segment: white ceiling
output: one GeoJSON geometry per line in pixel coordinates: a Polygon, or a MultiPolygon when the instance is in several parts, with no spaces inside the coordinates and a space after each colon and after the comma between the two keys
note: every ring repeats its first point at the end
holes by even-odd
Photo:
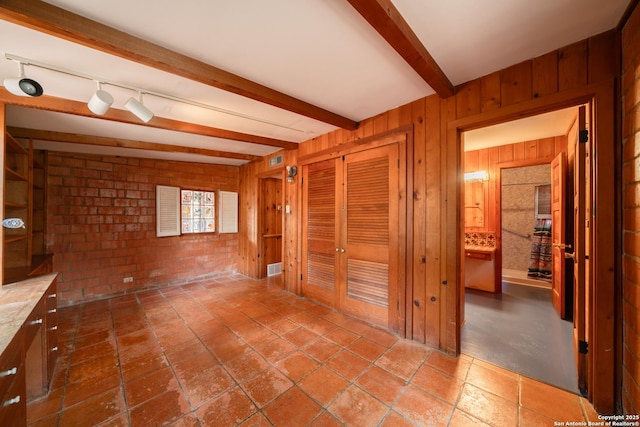
{"type": "Polygon", "coordinates": [[[545,138],[566,135],[577,116],[578,107],[571,107],[555,111],[482,128],[464,132],[464,151],[471,151],[480,149],[545,138]]]}
{"type": "MultiPolygon", "coordinates": [[[[261,84],[355,121],[359,121],[434,93],[433,89],[401,58],[346,0],[181,0],[109,0],[50,0],[49,3],[261,84]]],[[[394,0],[394,4],[452,83],[457,85],[616,27],[630,0],[476,0],[394,0]]],[[[13,55],[107,80],[208,104],[233,113],[221,113],[146,95],[143,102],[156,116],[297,143],[331,131],[335,126],[73,43],[4,21],[0,21],[0,53],[13,55]]],[[[7,116],[9,126],[150,142],[262,156],[278,151],[278,147],[165,130],[137,125],[21,107],[9,106],[7,116]]],[[[96,85],[91,81],[27,65],[25,75],[41,83],[47,95],[84,102],[90,98],[96,85]]],[[[246,160],[177,153],[139,151],[43,141],[38,146],[58,150],[151,157],[241,165],[246,160]]],[[[125,101],[135,93],[118,87],[104,86],[115,98],[114,108],[122,109],[125,101]]],[[[0,58],[0,78],[18,76],[17,63],[0,58]]]]}

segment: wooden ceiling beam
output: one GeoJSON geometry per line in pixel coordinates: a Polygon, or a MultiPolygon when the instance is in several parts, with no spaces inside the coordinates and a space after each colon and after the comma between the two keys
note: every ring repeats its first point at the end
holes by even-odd
{"type": "Polygon", "coordinates": [[[435,91],[441,98],[446,98],[455,94],[455,89],[453,85],[390,0],[347,0],[369,23],[405,60],[435,91]]]}
{"type": "Polygon", "coordinates": [[[144,123],[139,120],[128,111],[119,109],[111,108],[102,116],[93,115],[87,107],[87,103],[45,95],[38,97],[21,97],[10,94],[4,87],[0,87],[0,101],[8,104],[93,118],[143,126],[166,130],[182,132],[211,137],[282,148],[287,149],[294,149],[298,147],[297,143],[212,127],[154,116],[148,123],[144,123]]]}
{"type": "Polygon", "coordinates": [[[170,153],[182,153],[202,155],[206,156],[242,160],[249,162],[259,160],[259,156],[198,148],[154,143],[116,138],[87,135],[30,129],[14,127],[8,127],[7,130],[14,138],[19,138],[68,143],[140,150],[170,153]]]}
{"type": "Polygon", "coordinates": [[[171,50],[100,23],[39,0],[0,0],[0,19],[20,25],[141,64],[230,92],[268,104],[348,130],[355,130],[358,126],[358,122],[293,97],[177,52],[171,50]]]}

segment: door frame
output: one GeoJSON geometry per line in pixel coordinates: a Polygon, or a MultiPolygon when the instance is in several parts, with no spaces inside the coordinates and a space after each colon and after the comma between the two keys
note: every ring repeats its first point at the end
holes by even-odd
{"type": "MultiPolygon", "coordinates": [[[[265,259],[263,255],[264,247],[264,238],[261,231],[264,223],[263,214],[265,206],[265,201],[262,191],[265,179],[274,178],[279,179],[282,185],[281,192],[281,204],[284,209],[285,203],[285,193],[286,171],[284,167],[279,167],[279,168],[257,175],[259,188],[258,195],[257,236],[258,260],[257,258],[258,280],[267,277],[265,259]]],[[[284,261],[284,245],[283,243],[282,248],[281,260],[284,261]]],[[[282,215],[282,229],[284,234],[284,215],[282,215]]]]}
{"type": "Polygon", "coordinates": [[[539,158],[519,160],[501,163],[497,164],[496,189],[495,203],[499,213],[496,218],[496,252],[495,256],[496,268],[496,289],[502,290],[501,278],[502,270],[502,233],[502,173],[504,169],[508,169],[549,164],[553,161],[553,156],[539,158]]]}
{"type": "Polygon", "coordinates": [[[619,162],[620,155],[615,143],[617,134],[615,116],[616,107],[615,84],[614,80],[565,91],[452,121],[446,123],[446,148],[443,152],[442,162],[444,166],[443,189],[446,199],[454,202],[445,205],[442,226],[448,245],[445,255],[446,281],[457,284],[447,288],[444,320],[448,340],[443,347],[459,355],[461,321],[464,310],[463,274],[461,270],[463,262],[464,227],[460,220],[462,205],[462,132],[567,107],[590,104],[594,142],[593,179],[592,187],[594,214],[592,227],[593,247],[591,258],[593,265],[593,280],[588,291],[589,299],[586,303],[589,350],[587,359],[589,398],[597,411],[604,413],[613,413],[619,391],[616,387],[620,368],[616,353],[619,348],[620,333],[616,325],[616,306],[620,304],[619,290],[615,288],[620,276],[620,237],[615,234],[620,222],[621,213],[619,208],[620,192],[616,185],[616,177],[611,172],[619,162]]]}

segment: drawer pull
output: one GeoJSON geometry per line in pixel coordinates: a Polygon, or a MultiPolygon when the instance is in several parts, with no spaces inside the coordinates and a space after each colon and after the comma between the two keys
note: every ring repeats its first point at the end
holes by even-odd
{"type": "Polygon", "coordinates": [[[57,311],[57,309],[56,308],[48,310],[48,313],[53,314],[51,313],[56,313],[57,311]]]}
{"type": "Polygon", "coordinates": [[[29,324],[32,325],[41,324],[43,323],[43,319],[41,318],[30,322],[29,324]]]}
{"type": "Polygon", "coordinates": [[[3,404],[4,407],[16,404],[20,402],[21,400],[21,399],[20,395],[18,395],[13,398],[6,401],[3,404]]]}
{"type": "Polygon", "coordinates": [[[48,298],[56,298],[57,296],[57,294],[55,293],[51,293],[53,294],[48,295],[48,298]]]}
{"type": "Polygon", "coordinates": [[[51,331],[56,331],[58,329],[57,325],[56,326],[52,326],[52,327],[48,329],[51,331]]]}
{"type": "Polygon", "coordinates": [[[56,346],[55,346],[51,348],[51,352],[56,352],[58,351],[58,347],[56,346]]]}
{"type": "Polygon", "coordinates": [[[17,367],[14,367],[14,368],[4,371],[0,372],[0,377],[4,377],[14,375],[17,373],[17,367]]]}

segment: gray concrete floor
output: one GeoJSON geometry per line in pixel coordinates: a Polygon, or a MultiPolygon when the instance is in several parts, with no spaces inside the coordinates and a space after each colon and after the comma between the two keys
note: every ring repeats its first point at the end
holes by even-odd
{"type": "Polygon", "coordinates": [[[575,393],[579,393],[574,359],[572,322],[562,320],[555,311],[551,302],[551,290],[528,286],[503,283],[503,293],[498,295],[485,292],[467,289],[465,293],[465,323],[462,329],[461,346],[462,353],[481,359],[529,377],[575,393]]]}

